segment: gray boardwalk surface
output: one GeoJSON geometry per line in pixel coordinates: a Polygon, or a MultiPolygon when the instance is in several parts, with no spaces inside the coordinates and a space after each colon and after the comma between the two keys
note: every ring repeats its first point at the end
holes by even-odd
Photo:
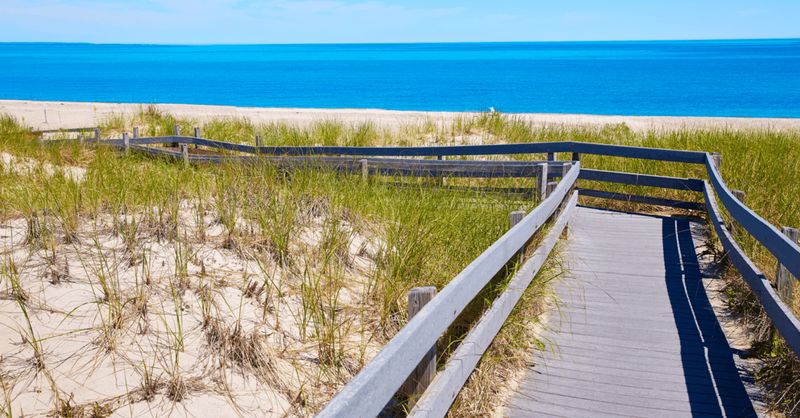
{"type": "Polygon", "coordinates": [[[511,416],[614,417],[623,416],[649,417],[712,416],[744,417],[756,415],[733,359],[733,355],[709,302],[703,283],[689,221],[684,219],[632,214],[580,207],[576,213],[563,254],[569,273],[554,287],[563,304],[559,312],[551,314],[543,337],[549,341],[547,351],[536,351],[534,362],[505,410],[511,416]]]}

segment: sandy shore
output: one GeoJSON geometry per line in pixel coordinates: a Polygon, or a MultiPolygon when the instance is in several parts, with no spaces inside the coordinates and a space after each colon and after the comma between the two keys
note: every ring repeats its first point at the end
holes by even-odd
{"type": "MultiPolygon", "coordinates": [[[[255,123],[282,122],[303,126],[322,119],[331,119],[349,123],[370,121],[383,128],[397,129],[405,125],[418,124],[427,121],[446,124],[461,115],[474,115],[474,113],[395,111],[372,109],[310,109],[288,108],[258,108],[208,105],[156,104],[160,109],[180,117],[195,119],[199,122],[221,117],[245,117],[255,123]]],[[[609,124],[626,123],[631,129],[636,131],[710,128],[791,130],[800,129],[800,118],[743,118],[709,117],[639,116],[612,116],[600,115],[523,113],[513,115],[537,125],[598,126],[609,124]]],[[[0,113],[11,114],[38,130],[74,128],[95,126],[113,114],[135,114],[142,104],[0,100],[0,113]]]]}

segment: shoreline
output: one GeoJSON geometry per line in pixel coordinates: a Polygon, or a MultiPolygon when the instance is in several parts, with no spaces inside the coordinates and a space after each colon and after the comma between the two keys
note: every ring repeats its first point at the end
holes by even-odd
{"type": "MultiPolygon", "coordinates": [[[[335,109],[244,107],[215,105],[170,104],[152,103],[161,110],[179,117],[195,119],[200,123],[217,118],[246,118],[255,123],[285,123],[304,127],[321,120],[335,120],[347,123],[371,122],[380,128],[398,130],[405,126],[432,122],[440,125],[448,125],[459,117],[475,117],[481,112],[408,111],[373,109],[335,109]]],[[[631,130],[639,132],[654,131],[672,131],[690,129],[773,130],[777,131],[800,130],[800,118],[773,118],[674,116],[640,116],[540,113],[503,113],[503,115],[520,119],[536,126],[599,127],[610,124],[625,123],[631,130]]],[[[19,100],[0,100],[0,114],[9,114],[37,130],[79,128],[96,126],[111,115],[133,115],[143,106],[152,105],[148,103],[114,103],[19,100]]]]}

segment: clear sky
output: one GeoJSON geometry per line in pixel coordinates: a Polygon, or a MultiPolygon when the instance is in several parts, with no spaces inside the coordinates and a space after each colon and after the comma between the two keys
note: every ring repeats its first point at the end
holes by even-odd
{"type": "Polygon", "coordinates": [[[536,1],[514,0],[430,0],[177,0],[0,0],[0,41],[94,42],[99,43],[173,43],[187,44],[228,43],[323,43],[504,41],[631,40],[749,38],[800,38],[800,0],[663,0],[558,0],[536,1]]]}

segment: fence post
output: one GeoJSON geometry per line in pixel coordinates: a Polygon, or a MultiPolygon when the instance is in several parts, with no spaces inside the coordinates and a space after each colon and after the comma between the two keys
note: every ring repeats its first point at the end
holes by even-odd
{"type": "Polygon", "coordinates": [[[712,152],[714,153],[711,153],[712,162],[717,169],[720,169],[722,161],[722,157],[721,153],[717,152],[712,152]]]}
{"type": "Polygon", "coordinates": [[[100,140],[100,129],[98,128],[94,128],[94,137],[96,142],[99,142],[100,140]]]}
{"type": "Polygon", "coordinates": [[[189,159],[188,144],[182,143],[180,144],[179,144],[182,157],[185,166],[188,166],[189,162],[189,159]]]}
{"type": "MultiPolygon", "coordinates": [[[[180,136],[180,126],[176,124],[173,129],[173,136],[180,136]]],[[[173,147],[178,147],[179,145],[179,143],[175,142],[173,142],[168,146],[173,147]]]]}
{"type": "MultiPolygon", "coordinates": [[[[409,404],[409,409],[413,406],[434,378],[436,373],[436,348],[434,344],[423,358],[417,366],[415,370],[411,373],[401,388],[401,393],[407,396],[409,404]]],[[[436,288],[433,286],[417,287],[410,290],[408,294],[408,316],[410,321],[436,294],[436,288]]]]}
{"type": "MultiPolygon", "coordinates": [[[[738,222],[735,219],[731,218],[730,226],[729,230],[730,230],[731,235],[735,236],[740,226],[738,222]]],[[[743,203],[745,202],[745,194],[742,190],[734,189],[732,193],[736,199],[743,203]]]]}
{"type": "Polygon", "coordinates": [[[359,162],[361,166],[361,170],[362,180],[364,182],[368,181],[369,171],[368,160],[366,159],[360,159],[359,162]]]}
{"type": "Polygon", "coordinates": [[[517,211],[513,211],[509,213],[509,219],[510,227],[513,227],[512,228],[516,225],[523,219],[525,215],[524,211],[519,210],[517,211]]]}
{"type": "MultiPolygon", "coordinates": [[[[522,221],[525,215],[525,211],[517,210],[518,211],[513,211],[509,213],[509,218],[510,228],[512,228],[522,221]]],[[[525,250],[525,245],[517,254],[517,263],[522,262],[525,250]]]]}
{"type": "Polygon", "coordinates": [[[133,127],[133,138],[139,138],[139,128],[140,127],[137,126],[133,127]]]}
{"type": "Polygon", "coordinates": [[[124,132],[123,135],[123,142],[124,150],[125,154],[128,154],[130,149],[130,143],[129,134],[128,132],[124,132]]]}
{"type": "Polygon", "coordinates": [[[262,145],[262,139],[261,135],[256,135],[255,138],[255,143],[256,147],[261,147],[262,145]]]}
{"type": "Polygon", "coordinates": [[[547,161],[555,161],[556,159],[555,153],[553,152],[548,152],[547,155],[547,161]]]}
{"type": "Polygon", "coordinates": [[[547,182],[546,187],[546,197],[549,197],[556,188],[558,184],[558,182],[547,182]]]}
{"type": "MultiPolygon", "coordinates": [[[[792,277],[791,273],[778,261],[777,266],[776,278],[778,293],[784,302],[791,307],[793,306],[796,283],[798,278],[792,277]]],[[[782,227],[781,229],[783,234],[787,236],[793,242],[798,243],[800,238],[800,229],[789,227],[782,227]]]]}
{"type": "Polygon", "coordinates": [[[573,152],[572,155],[572,161],[580,161],[580,154],[576,152],[573,152]]]}
{"type": "Polygon", "coordinates": [[[548,165],[549,164],[545,163],[540,164],[541,169],[539,175],[537,179],[537,190],[539,195],[540,201],[544,200],[547,196],[548,171],[548,165]]]}
{"type": "MultiPolygon", "coordinates": [[[[441,186],[446,186],[446,177],[442,176],[441,179],[441,186]]],[[[437,155],[437,160],[442,161],[446,160],[446,157],[443,155],[439,155],[438,157],[437,155]]]]}

